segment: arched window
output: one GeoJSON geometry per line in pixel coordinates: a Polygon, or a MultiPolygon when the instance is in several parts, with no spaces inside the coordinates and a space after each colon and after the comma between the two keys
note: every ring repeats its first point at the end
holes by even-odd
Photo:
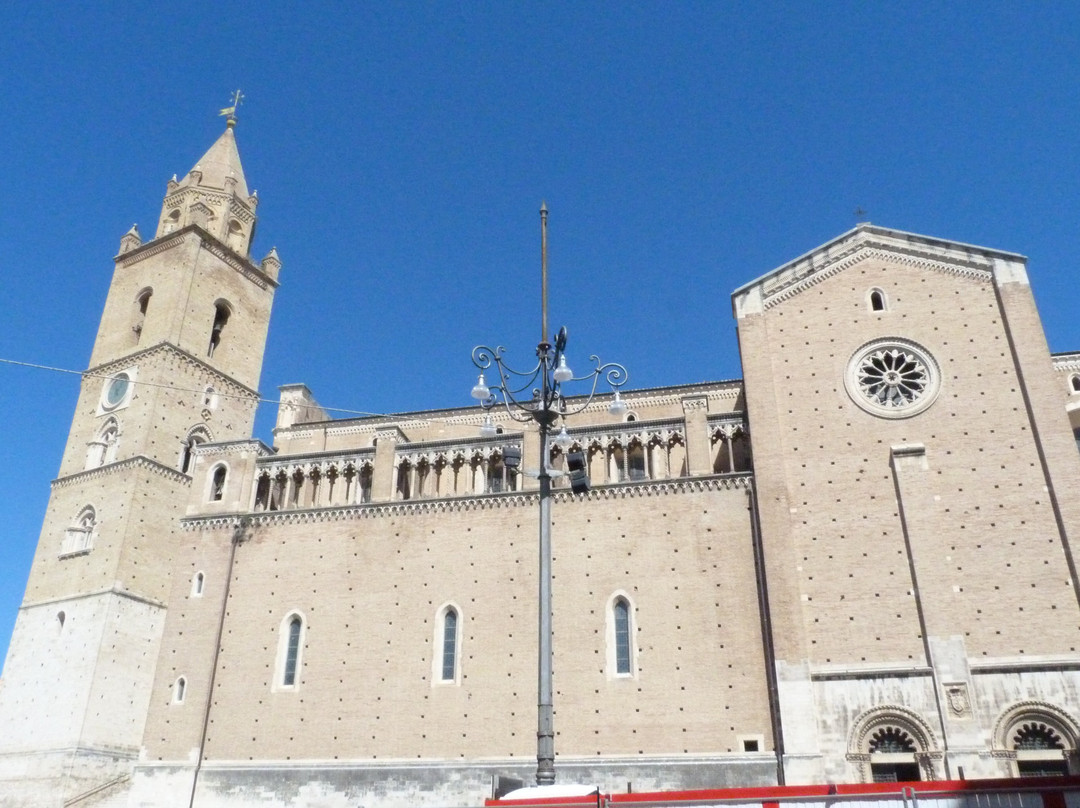
{"type": "Polygon", "coordinates": [[[194,448],[209,441],[209,435],[205,427],[200,425],[191,429],[182,443],[179,461],[178,465],[181,472],[188,475],[192,473],[194,462],[194,448]]]}
{"type": "Polygon", "coordinates": [[[116,458],[119,429],[117,420],[111,416],[103,425],[97,436],[88,446],[85,468],[90,469],[109,463],[114,462],[116,458]]]}
{"type": "Polygon", "coordinates": [[[213,470],[210,486],[209,501],[220,501],[223,499],[227,475],[227,468],[223,465],[219,465],[213,470]]]}
{"type": "Polygon", "coordinates": [[[507,485],[507,475],[505,465],[501,457],[497,454],[493,454],[488,458],[486,477],[486,489],[488,493],[499,493],[509,489],[507,485]]]}
{"type": "Polygon", "coordinates": [[[1066,744],[1063,738],[1054,728],[1040,721],[1028,721],[1014,731],[1013,746],[1017,754],[1017,770],[1020,777],[1068,776],[1068,763],[1065,757],[1066,744]]]}
{"type": "Polygon", "coordinates": [[[215,305],[215,314],[207,352],[207,356],[212,358],[220,345],[223,333],[231,315],[231,311],[227,303],[219,300],[215,305]]]}
{"type": "Polygon", "coordinates": [[[173,689],[173,703],[178,704],[183,704],[186,693],[186,678],[182,676],[175,681],[173,689]]]}
{"type": "Polygon", "coordinates": [[[289,488],[287,501],[288,507],[295,508],[300,507],[300,496],[303,489],[306,476],[303,469],[297,468],[291,476],[291,484],[289,488]]]}
{"type": "Polygon", "coordinates": [[[264,473],[259,476],[256,487],[254,510],[259,511],[264,511],[268,509],[270,500],[271,480],[268,473],[264,473]]]}
{"type": "Polygon", "coordinates": [[[935,778],[932,761],[935,749],[932,732],[926,720],[910,709],[899,705],[870,709],[855,720],[849,743],[848,760],[859,765],[861,780],[875,782],[908,782],[935,778]]]}
{"type": "Polygon", "coordinates": [[[205,577],[203,572],[199,571],[193,576],[191,592],[191,597],[201,597],[203,593],[205,577]]]}
{"type": "Polygon", "coordinates": [[[869,743],[871,778],[873,782],[902,782],[917,781],[921,779],[919,767],[915,760],[916,746],[914,740],[904,729],[894,726],[886,726],[878,729],[872,734],[869,743]]]}
{"type": "Polygon", "coordinates": [[[274,478],[272,482],[270,494],[269,510],[274,511],[285,509],[285,498],[288,487],[288,476],[285,470],[281,470],[274,478]]]}
{"type": "Polygon", "coordinates": [[[71,554],[89,551],[93,545],[97,527],[96,512],[92,506],[87,506],[81,511],[74,524],[66,530],[62,548],[62,554],[71,554]]]}
{"type": "Polygon", "coordinates": [[[230,219],[228,226],[228,237],[227,235],[228,244],[233,250],[239,253],[244,253],[244,232],[242,224],[236,219],[230,219]]]}
{"type": "Polygon", "coordinates": [[[628,471],[626,465],[626,455],[621,445],[615,444],[609,449],[608,478],[608,482],[622,482],[628,479],[628,471]]]}
{"type": "Polygon", "coordinates": [[[397,484],[396,487],[398,498],[402,500],[408,500],[411,496],[411,488],[410,481],[412,469],[412,465],[407,461],[402,461],[398,468],[397,484]]]}
{"type": "Polygon", "coordinates": [[[443,622],[442,663],[442,681],[455,681],[457,666],[457,625],[458,621],[457,612],[451,608],[445,612],[443,622]]]}
{"type": "Polygon", "coordinates": [[[1078,728],[1074,720],[1064,711],[1050,704],[1039,702],[1024,702],[1013,707],[1000,718],[995,727],[994,742],[998,748],[1004,747],[1014,760],[1016,776],[1023,777],[1066,776],[1077,771],[1077,748],[1078,728]]]}
{"type": "Polygon", "coordinates": [[[629,603],[626,599],[621,597],[616,599],[613,605],[615,666],[615,672],[620,675],[628,675],[632,673],[631,646],[631,616],[629,603]]]}
{"type": "Polygon", "coordinates": [[[458,609],[449,603],[439,610],[439,617],[436,621],[436,632],[435,681],[442,683],[457,683],[459,679],[459,652],[461,623],[458,609]]]}
{"type": "Polygon", "coordinates": [[[110,419],[110,422],[103,431],[100,438],[104,446],[104,463],[110,463],[116,460],[118,436],[119,432],[118,424],[115,419],[110,419]]]}
{"type": "Polygon", "coordinates": [[[882,312],[887,310],[887,301],[884,291],[875,287],[869,291],[867,300],[871,312],[882,312]]]}
{"type": "Polygon", "coordinates": [[[364,503],[371,503],[372,493],[373,471],[371,465],[364,465],[359,472],[359,502],[364,503]]]}
{"type": "Polygon", "coordinates": [[[1070,379],[1070,392],[1074,394],[1080,393],[1080,374],[1073,374],[1070,379]]]}
{"type": "Polygon", "coordinates": [[[278,683],[281,688],[295,688],[298,683],[301,669],[304,627],[304,620],[299,614],[293,613],[286,617],[282,624],[280,635],[278,658],[278,683]]]}
{"type": "Polygon", "coordinates": [[[149,303],[152,296],[152,289],[146,288],[139,293],[135,300],[134,321],[132,327],[132,331],[134,335],[134,341],[136,345],[139,343],[143,331],[149,303]]]}
{"type": "Polygon", "coordinates": [[[627,461],[629,480],[636,481],[644,480],[648,478],[646,467],[646,456],[644,448],[638,441],[630,446],[627,455],[627,461]]]}
{"type": "Polygon", "coordinates": [[[218,405],[218,394],[213,386],[206,386],[203,392],[202,399],[202,407],[209,409],[216,409],[218,405]]]}

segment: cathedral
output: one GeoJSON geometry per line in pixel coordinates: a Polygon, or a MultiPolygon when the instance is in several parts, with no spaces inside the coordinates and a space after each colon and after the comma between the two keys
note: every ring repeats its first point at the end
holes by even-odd
{"type": "Polygon", "coordinates": [[[169,181],[153,238],[124,234],[0,682],[0,806],[476,806],[511,782],[532,783],[536,765],[538,482],[521,470],[582,459],[591,485],[583,491],[558,475],[551,494],[555,744],[558,781],[594,784],[610,791],[1018,777],[1080,773],[1080,586],[1073,544],[1080,539],[1080,352],[1050,355],[1022,255],[863,224],[734,290],[732,300],[742,379],[620,392],[618,407],[607,390],[556,425],[564,444],[542,452],[538,428],[471,407],[332,419],[305,385],[282,386],[272,447],[252,437],[263,351],[283,264],[275,250],[257,261],[250,252],[259,199],[247,189],[232,121],[187,175],[169,181]]]}

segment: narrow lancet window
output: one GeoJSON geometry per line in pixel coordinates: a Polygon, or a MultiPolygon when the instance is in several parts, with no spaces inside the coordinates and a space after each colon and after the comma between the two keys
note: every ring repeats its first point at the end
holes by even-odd
{"type": "Polygon", "coordinates": [[[211,333],[207,355],[212,358],[220,345],[223,333],[230,316],[230,308],[224,303],[219,301],[215,306],[215,316],[211,333]]]}
{"type": "Polygon", "coordinates": [[[194,448],[207,441],[207,433],[200,427],[195,427],[188,435],[181,447],[181,453],[179,463],[180,471],[185,474],[190,475],[192,472],[194,464],[194,448]]]}
{"type": "Polygon", "coordinates": [[[458,616],[456,611],[452,608],[448,608],[444,614],[443,623],[442,652],[441,680],[446,681],[455,681],[457,672],[457,632],[458,616]]]}
{"type": "Polygon", "coordinates": [[[210,501],[222,501],[225,487],[227,472],[225,466],[218,466],[214,471],[211,483],[210,496],[210,501]]]}
{"type": "Polygon", "coordinates": [[[887,310],[887,302],[885,294],[883,290],[875,288],[870,290],[868,297],[869,307],[872,312],[882,312],[887,310]]]}
{"type": "Polygon", "coordinates": [[[646,458],[644,448],[639,444],[635,444],[630,448],[627,459],[628,465],[629,479],[633,481],[638,481],[647,479],[646,464],[646,458]]]}
{"type": "Polygon", "coordinates": [[[284,666],[282,676],[282,685],[291,687],[296,684],[298,669],[298,662],[302,622],[299,616],[294,616],[289,622],[284,666]]]}
{"type": "Polygon", "coordinates": [[[613,610],[615,637],[615,668],[617,674],[627,675],[631,673],[631,655],[630,614],[629,603],[623,598],[619,598],[614,602],[613,610]]]}
{"type": "Polygon", "coordinates": [[[362,504],[371,502],[372,496],[373,471],[371,466],[364,466],[359,473],[359,500],[362,504]]]}
{"type": "Polygon", "coordinates": [[[134,322],[132,326],[132,331],[134,335],[134,340],[136,345],[140,342],[145,323],[149,302],[152,296],[152,290],[146,289],[138,295],[135,304],[134,322]]]}

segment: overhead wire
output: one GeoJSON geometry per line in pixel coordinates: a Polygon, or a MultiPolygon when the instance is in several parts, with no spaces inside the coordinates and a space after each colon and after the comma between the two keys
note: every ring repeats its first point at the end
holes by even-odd
{"type": "MultiPolygon", "coordinates": [[[[114,378],[116,374],[82,371],[36,363],[4,358],[0,357],[0,363],[79,376],[83,378],[96,378],[109,379],[114,378]]],[[[131,381],[132,384],[166,389],[182,393],[203,394],[207,390],[181,387],[177,385],[136,379],[131,381]]],[[[405,413],[380,413],[323,406],[319,404],[320,409],[330,412],[369,417],[403,417],[405,413]]],[[[240,399],[279,406],[285,403],[280,399],[270,399],[259,396],[254,397],[214,390],[214,394],[220,397],[240,399]]]]}

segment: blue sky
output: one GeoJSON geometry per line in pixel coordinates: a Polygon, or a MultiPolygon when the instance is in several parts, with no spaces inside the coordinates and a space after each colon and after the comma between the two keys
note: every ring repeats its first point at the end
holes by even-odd
{"type": "MultiPolygon", "coordinates": [[[[539,336],[539,203],[550,206],[551,324],[569,326],[571,364],[584,365],[590,352],[628,366],[632,388],[739,377],[740,370],[729,296],[735,287],[853,227],[858,206],[877,224],[1025,253],[1052,351],[1080,349],[1074,264],[1079,253],[1080,3],[476,3],[306,4],[268,1],[259,3],[9,4],[0,14],[6,44],[0,51],[0,265],[6,292],[0,298],[0,358],[81,370],[87,365],[120,236],[135,222],[151,237],[168,178],[188,170],[224,128],[216,113],[238,86],[246,95],[237,132],[248,184],[261,194],[255,258],[277,245],[284,263],[260,389],[270,399],[281,384],[305,381],[324,405],[376,413],[469,404],[474,344],[501,343],[528,360],[539,336]]],[[[1,447],[0,649],[6,648],[75,405],[79,377],[0,364],[6,426],[1,447]]],[[[256,435],[269,442],[274,408],[263,406],[256,435]]]]}

